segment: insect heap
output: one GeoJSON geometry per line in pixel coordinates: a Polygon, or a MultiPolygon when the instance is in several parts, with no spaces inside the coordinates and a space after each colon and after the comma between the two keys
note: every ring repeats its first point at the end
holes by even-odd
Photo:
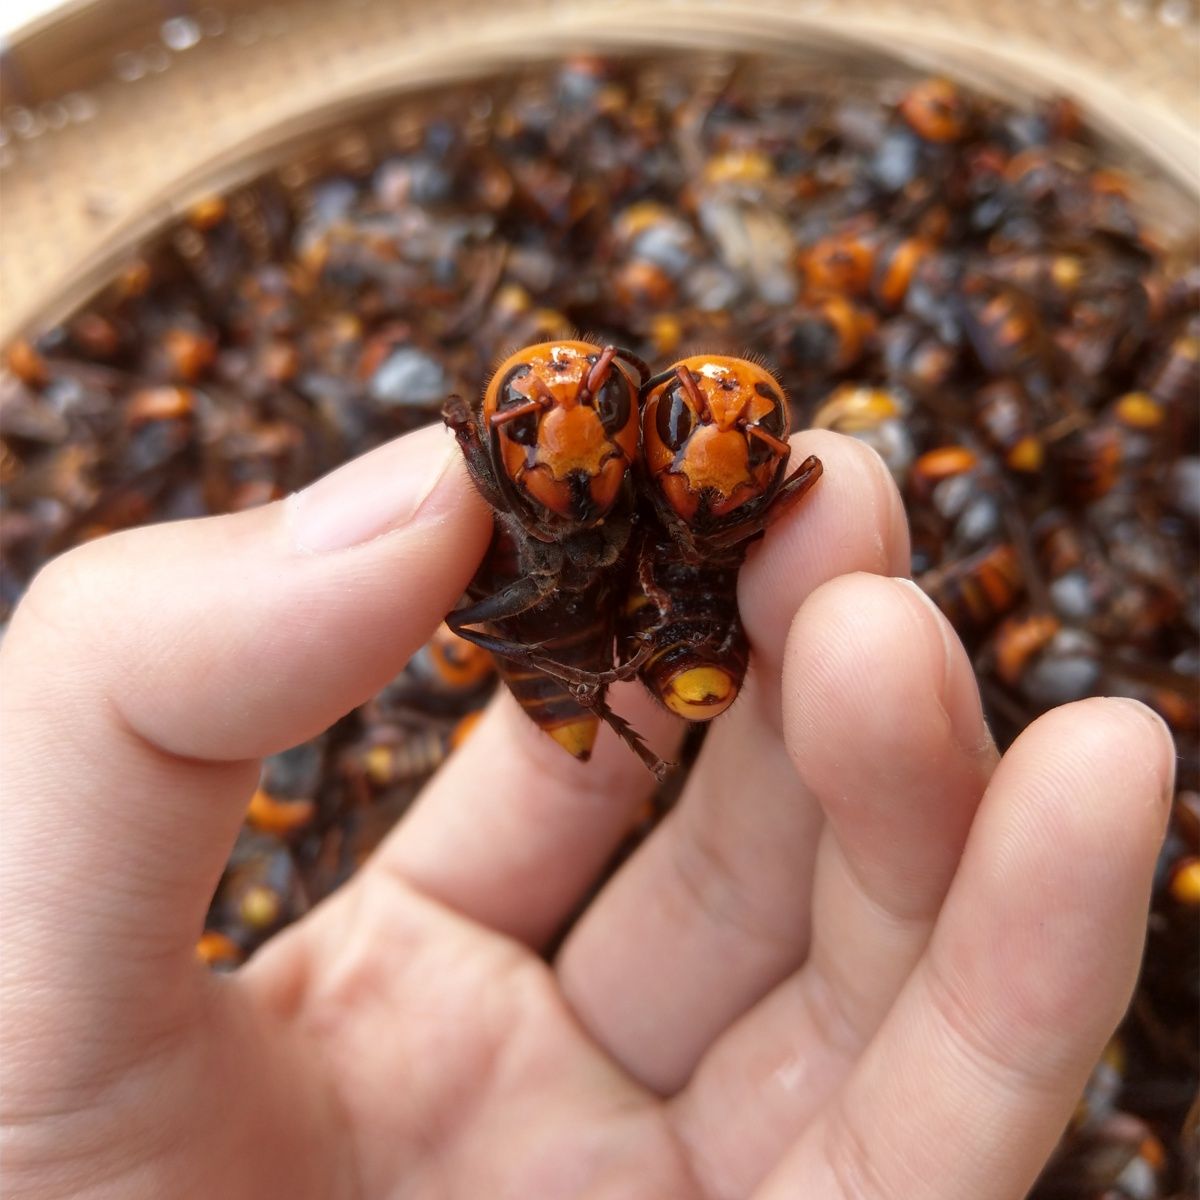
{"type": "MultiPolygon", "coordinates": [[[[641,62],[581,58],[398,101],[243,187],[195,199],[68,318],[4,347],[0,379],[0,622],[47,558],[86,539],[139,523],[244,509],[279,497],[380,442],[438,418],[447,394],[480,398],[490,369],[512,346],[569,342],[572,328],[598,330],[588,355],[621,345],[603,388],[625,379],[638,395],[642,426],[612,508],[632,523],[620,568],[607,575],[616,649],[577,648],[552,653],[572,670],[533,678],[588,729],[612,672],[632,669],[671,708],[714,714],[733,692],[746,654],[731,599],[740,546],[728,531],[771,516],[765,464],[788,426],[756,401],[742,415],[758,432],[720,430],[731,409],[688,352],[761,353],[774,366],[792,426],[836,429],[877,448],[900,486],[913,535],[913,572],[967,643],[1000,748],[1050,705],[1099,692],[1139,696],[1168,720],[1179,750],[1177,793],[1154,887],[1145,961],[1131,1008],[1034,1200],[1156,1200],[1200,1187],[1197,1012],[1200,1002],[1200,493],[1200,289],[1195,212],[1133,155],[1101,143],[1068,99],[1012,105],[878,65],[808,73],[793,59],[655,55],[641,62]],[[712,427],[739,450],[692,509],[712,427]],[[636,359],[689,368],[644,384],[636,359]]],[[[444,627],[394,682],[317,739],[270,760],[211,910],[202,953],[228,968],[349,877],[464,736],[497,683],[491,654],[444,627]]],[[[524,525],[478,583],[477,603],[523,573],[524,525]]],[[[545,632],[501,618],[529,659],[502,661],[509,674],[543,669],[545,632]]],[[[678,770],[654,795],[657,814],[670,805],[707,727],[691,723],[678,770]]],[[[569,493],[542,492],[555,531],[593,519],[569,493]]],[[[514,464],[529,422],[529,409],[504,439],[514,464]]],[[[5,155],[37,154],[40,145],[10,135],[5,155]]]]}
{"type": "Polygon", "coordinates": [[[747,549],[771,521],[799,500],[822,472],[819,460],[811,456],[786,483],[788,410],[777,381],[761,366],[736,358],[696,355],[655,376],[629,352],[577,341],[540,343],[514,353],[499,366],[475,412],[457,395],[448,401],[442,416],[459,441],[472,479],[495,512],[494,539],[468,593],[475,602],[449,615],[447,625],[463,637],[498,656],[500,674],[528,715],[572,755],[586,761],[603,718],[661,779],[669,769],[606,703],[606,685],[635,672],[666,708],[692,721],[708,721],[732,704],[746,671],[749,647],[736,607],[736,575],[747,549]],[[638,508],[633,485],[645,475],[638,508]],[[617,633],[625,661],[616,659],[617,633]]]}

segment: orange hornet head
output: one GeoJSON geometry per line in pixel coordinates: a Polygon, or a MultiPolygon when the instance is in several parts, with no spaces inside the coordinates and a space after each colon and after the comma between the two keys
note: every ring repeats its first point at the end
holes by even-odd
{"type": "Polygon", "coordinates": [[[755,363],[734,357],[697,355],[676,363],[645,386],[642,416],[643,450],[646,469],[659,500],[687,525],[742,514],[751,503],[771,494],[787,462],[789,417],[781,386],[769,371],[755,363]]]}
{"type": "Polygon", "coordinates": [[[533,345],[517,351],[500,365],[485,393],[482,414],[498,472],[517,497],[539,517],[583,528],[598,523],[613,509],[638,451],[638,389],[643,368],[624,351],[580,341],[557,341],[533,345]]]}

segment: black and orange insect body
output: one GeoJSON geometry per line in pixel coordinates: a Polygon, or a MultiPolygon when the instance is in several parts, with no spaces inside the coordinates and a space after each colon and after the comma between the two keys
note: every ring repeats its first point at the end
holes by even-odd
{"type": "Polygon", "coordinates": [[[1168,410],[1148,392],[1129,392],[1119,397],[1088,426],[1071,431],[1055,441],[1052,447],[1058,485],[1065,498],[1075,503],[1085,504],[1115,492],[1131,495],[1151,483],[1155,464],[1161,456],[1168,433],[1168,410]]]}
{"type": "Polygon", "coordinates": [[[443,622],[428,642],[417,651],[397,677],[363,708],[368,719],[386,721],[417,711],[432,714],[455,716],[479,707],[490,693],[496,674],[494,659],[486,650],[454,632],[443,622]]]}
{"type": "MultiPolygon", "coordinates": [[[[914,464],[910,480],[910,498],[918,504],[927,505],[932,501],[943,517],[947,515],[945,502],[937,505],[935,498],[947,482],[971,479],[980,469],[980,456],[969,447],[962,445],[949,445],[930,450],[921,455],[914,464]]],[[[951,512],[958,508],[956,504],[951,512]]]]}
{"type": "Polygon", "coordinates": [[[680,552],[679,545],[663,527],[650,517],[638,543],[637,574],[617,623],[620,645],[634,648],[646,644],[652,648],[637,672],[643,683],[669,710],[691,721],[707,721],[725,711],[735,699],[748,666],[749,642],[737,613],[736,594],[738,563],[689,563],[680,552]]]}
{"type": "Polygon", "coordinates": [[[670,710],[693,721],[706,721],[722,713],[735,699],[747,669],[749,647],[736,605],[736,576],[749,546],[762,535],[768,524],[797,503],[821,475],[821,462],[811,455],[790,478],[785,479],[790,450],[786,440],[790,422],[786,400],[776,379],[763,366],[737,358],[701,355],[684,359],[648,382],[642,390],[643,467],[646,478],[646,527],[640,535],[636,579],[623,615],[622,643],[646,655],[637,673],[652,693],[670,710]]]}
{"type": "Polygon", "coordinates": [[[1144,391],[1169,411],[1174,434],[1186,442],[1194,442],[1197,423],[1196,397],[1200,394],[1200,317],[1192,317],[1159,355],[1146,373],[1144,391]]]}
{"type": "Polygon", "coordinates": [[[475,410],[457,395],[446,402],[443,416],[457,438],[473,481],[494,510],[493,544],[468,592],[471,604],[448,615],[447,624],[456,633],[498,656],[500,672],[530,717],[576,758],[588,759],[601,718],[607,721],[657,774],[666,768],[605,702],[605,687],[623,672],[613,667],[613,597],[623,588],[634,512],[634,486],[631,470],[638,454],[638,386],[650,372],[627,352],[580,341],[541,343],[518,351],[501,364],[475,410]]]}
{"type": "Polygon", "coordinates": [[[1110,277],[1100,279],[1089,291],[1070,306],[1069,321],[1056,330],[1053,341],[1078,379],[1088,383],[1124,372],[1140,352],[1150,318],[1148,296],[1133,279],[1114,272],[1110,277]]]}
{"type": "Polygon", "coordinates": [[[1061,628],[1061,623],[1053,616],[1034,612],[1020,617],[1010,617],[998,629],[994,639],[995,666],[998,677],[1011,687],[1016,685],[1032,659],[1048,645],[1061,628]]]}
{"type": "Polygon", "coordinates": [[[840,386],[822,400],[812,416],[812,428],[827,429],[856,438],[870,446],[881,456],[900,485],[905,485],[915,456],[915,449],[909,421],[911,407],[903,396],[893,390],[846,383],[840,386]]]}
{"type": "Polygon", "coordinates": [[[932,251],[932,245],[927,239],[919,237],[895,236],[884,239],[878,246],[873,261],[870,288],[872,296],[880,306],[887,310],[896,310],[902,305],[918,266],[932,251]]]}
{"type": "Polygon", "coordinates": [[[801,262],[808,290],[815,295],[864,296],[868,290],[876,262],[876,246],[868,231],[850,228],[820,239],[802,253],[801,262]]]}
{"type": "Polygon", "coordinates": [[[349,797],[361,808],[374,803],[383,797],[398,801],[403,792],[413,797],[417,790],[465,739],[480,714],[478,709],[456,719],[414,710],[405,717],[370,722],[361,738],[344,749],[338,760],[338,769],[349,797]]]}
{"type": "Polygon", "coordinates": [[[1039,473],[1045,461],[1045,448],[1037,428],[1037,424],[1030,399],[1017,380],[1001,379],[987,384],[977,392],[973,406],[976,424],[1009,470],[1020,476],[1033,476],[1039,473]]]}
{"type": "Polygon", "coordinates": [[[613,236],[615,256],[620,259],[611,276],[614,297],[626,314],[658,312],[672,305],[699,256],[699,244],[693,229],[679,214],[667,206],[654,201],[639,201],[623,211],[614,221],[613,236]]]}
{"type": "MultiPolygon", "coordinates": [[[[612,666],[615,631],[615,612],[625,575],[623,560],[619,570],[598,570],[584,588],[561,593],[490,625],[516,646],[536,647],[536,657],[497,655],[498,673],[526,713],[572,755],[585,761],[590,755],[599,727],[596,701],[582,702],[562,674],[548,674],[546,659],[561,669],[580,671],[580,683],[591,673],[605,674],[612,666]]],[[[518,543],[508,532],[498,528],[484,561],[467,594],[481,603],[520,576],[518,543]]]]}
{"type": "Polygon", "coordinates": [[[1024,216],[1036,209],[1052,212],[1061,198],[1080,188],[1079,178],[1052,148],[1047,146],[1032,146],[1017,153],[1010,159],[1005,171],[1005,182],[1013,208],[1024,216]]]}
{"type": "Polygon", "coordinates": [[[1072,253],[1041,250],[1011,251],[988,264],[987,271],[990,276],[1016,288],[1034,301],[1043,313],[1060,319],[1065,316],[1085,283],[1087,272],[1083,259],[1072,253]]]}
{"type": "Polygon", "coordinates": [[[292,856],[286,844],[278,838],[243,828],[239,836],[210,906],[206,926],[224,934],[246,951],[251,950],[269,934],[296,917],[307,908],[308,902],[292,856]]]}
{"type": "Polygon", "coordinates": [[[966,333],[978,359],[985,371],[994,376],[1017,375],[1037,369],[1048,370],[1049,352],[1033,303],[1014,289],[992,283],[977,274],[964,280],[963,289],[966,333]]]}
{"type": "Polygon", "coordinates": [[[841,295],[824,295],[798,306],[778,325],[774,345],[779,359],[792,371],[824,386],[830,374],[843,372],[859,361],[865,353],[878,324],[877,319],[870,309],[841,295]]]}
{"type": "Polygon", "coordinates": [[[1054,613],[1064,621],[1086,628],[1108,602],[1113,588],[1113,569],[1088,533],[1062,509],[1045,510],[1033,522],[1030,529],[1035,557],[1034,565],[1045,583],[1047,599],[1054,613]]]}
{"type": "Polygon", "coordinates": [[[229,972],[236,968],[245,959],[245,952],[233,939],[217,930],[206,929],[199,938],[196,947],[196,959],[214,972],[229,972]]]}
{"type": "Polygon", "coordinates": [[[500,279],[486,298],[481,295],[469,306],[464,306],[457,317],[453,332],[467,334],[480,355],[480,365],[485,366],[494,359],[497,347],[523,346],[574,336],[571,321],[559,310],[539,305],[530,290],[522,283],[508,279],[500,279]]]}
{"type": "Polygon", "coordinates": [[[1013,610],[1024,590],[1025,582],[1017,553],[1011,543],[1001,542],[981,549],[922,574],[917,582],[945,614],[962,637],[988,630],[1001,618],[1013,610]]]}
{"type": "Polygon", "coordinates": [[[935,546],[940,555],[956,558],[993,542],[1006,531],[1002,504],[1003,493],[994,463],[968,446],[957,444],[933,448],[916,459],[909,474],[907,494],[913,507],[912,528],[914,545],[923,551],[935,546]]]}
{"type": "Polygon", "coordinates": [[[907,316],[899,316],[890,321],[880,333],[879,343],[882,362],[890,378],[918,397],[934,395],[944,386],[957,367],[959,351],[939,338],[923,323],[907,316]]]}
{"type": "Polygon", "coordinates": [[[977,668],[985,663],[993,669],[996,677],[1038,712],[1094,694],[1104,675],[1099,644],[1086,630],[1064,625],[1052,614],[1028,610],[1003,621],[989,640],[982,658],[976,660],[977,668]]]}
{"type": "Polygon", "coordinates": [[[969,201],[971,177],[962,148],[973,131],[975,117],[966,96],[952,83],[943,79],[926,79],[915,84],[904,96],[868,167],[872,184],[888,196],[888,211],[896,226],[917,233],[936,228],[969,201]],[[932,226],[926,227],[923,220],[932,213],[943,213],[932,226]]]}
{"type": "Polygon", "coordinates": [[[909,90],[900,102],[899,111],[904,120],[915,133],[925,141],[941,144],[953,143],[962,140],[970,130],[971,116],[966,99],[955,84],[943,78],[929,78],[919,82],[909,90]]]}

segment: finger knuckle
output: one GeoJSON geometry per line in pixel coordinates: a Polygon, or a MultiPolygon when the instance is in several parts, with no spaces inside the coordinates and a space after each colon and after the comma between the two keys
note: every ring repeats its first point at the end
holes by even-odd
{"type": "Polygon", "coordinates": [[[95,607],[99,585],[98,574],[94,566],[94,556],[86,545],[58,556],[43,567],[34,578],[22,601],[19,611],[22,620],[40,625],[59,637],[74,636],[95,607]]]}

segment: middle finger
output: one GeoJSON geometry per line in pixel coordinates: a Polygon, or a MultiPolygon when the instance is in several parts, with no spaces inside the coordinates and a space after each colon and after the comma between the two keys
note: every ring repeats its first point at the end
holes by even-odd
{"type": "Polygon", "coordinates": [[[739,587],[739,604],[753,648],[753,666],[737,703],[713,728],[676,809],[584,915],[561,952],[558,968],[563,989],[592,1035],[641,1081],[663,1092],[676,1091],[716,1035],[798,965],[806,953],[812,864],[821,818],[820,806],[798,778],[779,735],[780,669],[790,620],[807,595],[826,581],[848,572],[904,573],[908,565],[908,540],[902,505],[891,476],[876,454],[859,443],[835,434],[809,430],[792,438],[794,462],[816,453],[824,463],[824,476],[797,512],[774,529],[746,564],[739,587]]]}
{"type": "Polygon", "coordinates": [[[859,575],[832,581],[810,598],[793,623],[784,678],[786,740],[797,770],[826,812],[813,879],[813,936],[805,964],[718,1038],[702,1061],[676,1108],[682,1131],[724,1182],[717,1194],[744,1195],[829,1096],[883,1019],[923,951],[961,855],[967,832],[997,757],[984,721],[971,663],[946,619],[911,583],[859,575]]]}

